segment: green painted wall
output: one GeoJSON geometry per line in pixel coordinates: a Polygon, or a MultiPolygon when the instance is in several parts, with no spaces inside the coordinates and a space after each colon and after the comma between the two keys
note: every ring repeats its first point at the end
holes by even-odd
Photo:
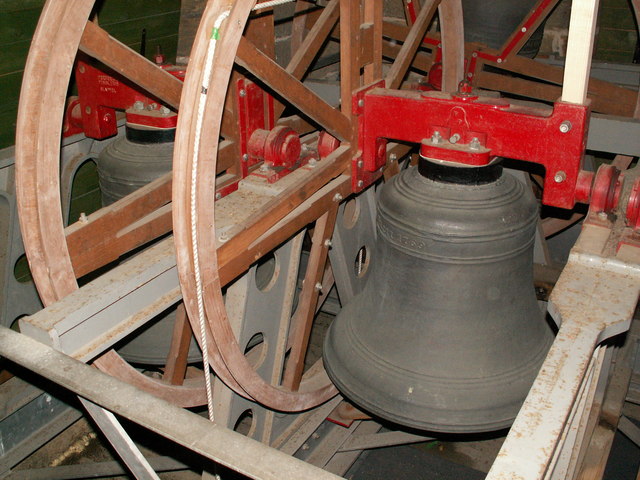
{"type": "MultiPolygon", "coordinates": [[[[18,100],[24,65],[33,33],[45,0],[0,0],[0,148],[15,144],[15,128],[18,100]]],[[[152,58],[159,44],[170,62],[175,58],[180,8],[180,0],[105,0],[95,3],[100,25],[113,36],[135,49],[139,49],[142,29],[146,29],[147,47],[147,57],[152,58]]]]}

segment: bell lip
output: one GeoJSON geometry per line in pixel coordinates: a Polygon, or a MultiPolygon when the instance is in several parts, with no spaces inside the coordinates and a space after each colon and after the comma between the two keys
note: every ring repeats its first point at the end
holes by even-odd
{"type": "Polygon", "coordinates": [[[463,185],[483,185],[495,182],[502,176],[503,171],[501,158],[497,157],[490,163],[484,166],[472,166],[439,160],[426,157],[421,155],[418,164],[418,172],[424,177],[436,182],[463,185]]]}

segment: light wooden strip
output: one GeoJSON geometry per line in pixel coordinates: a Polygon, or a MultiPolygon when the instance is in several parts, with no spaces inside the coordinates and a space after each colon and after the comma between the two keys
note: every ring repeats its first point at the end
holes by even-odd
{"type": "Polygon", "coordinates": [[[562,101],[577,104],[586,104],[587,93],[598,8],[599,0],[579,0],[572,3],[569,32],[562,93],[562,101]]]}

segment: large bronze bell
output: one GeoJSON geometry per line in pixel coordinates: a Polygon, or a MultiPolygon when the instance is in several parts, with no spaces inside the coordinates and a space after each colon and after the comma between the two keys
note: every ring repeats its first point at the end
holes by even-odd
{"type": "Polygon", "coordinates": [[[369,412],[398,424],[425,430],[454,433],[491,431],[507,427],[511,424],[529,390],[552,341],[552,333],[545,321],[535,297],[532,268],[534,239],[538,210],[533,194],[498,164],[477,168],[447,166],[422,159],[419,167],[405,170],[383,186],[378,203],[376,248],[371,260],[369,280],[363,291],[344,307],[329,329],[324,345],[324,363],[330,377],[345,397],[369,412]]]}

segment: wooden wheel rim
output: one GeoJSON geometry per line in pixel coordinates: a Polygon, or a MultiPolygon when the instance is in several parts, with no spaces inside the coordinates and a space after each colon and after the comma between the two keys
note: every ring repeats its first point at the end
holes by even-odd
{"type": "MultiPolygon", "coordinates": [[[[265,382],[253,369],[242,352],[229,323],[222,295],[214,235],[215,215],[211,202],[214,190],[218,143],[221,129],[222,107],[226,91],[219,86],[228,85],[235,57],[247,19],[256,2],[252,0],[222,1],[210,1],[200,24],[185,81],[174,151],[173,216],[178,268],[186,307],[194,331],[199,331],[196,294],[195,259],[192,243],[190,201],[192,193],[191,176],[196,137],[196,114],[198,107],[198,96],[203,84],[203,65],[214,22],[224,13],[230,15],[222,25],[214,56],[211,81],[207,96],[203,124],[212,126],[200,138],[198,148],[199,155],[197,168],[198,188],[196,193],[198,253],[207,323],[207,336],[213,345],[209,350],[211,365],[223,381],[236,380],[251,398],[276,410],[299,411],[314,407],[338,393],[323,370],[313,377],[304,381],[296,393],[265,382]],[[232,379],[224,378],[227,371],[231,373],[232,379]]],[[[445,32],[455,51],[450,57],[448,86],[454,90],[461,76],[462,56],[462,38],[459,1],[449,1],[442,4],[441,14],[448,20],[445,32]]],[[[432,1],[429,9],[433,12],[437,3],[432,1]]]]}
{"type": "MultiPolygon", "coordinates": [[[[94,5],[94,0],[47,0],[35,32],[25,68],[18,113],[16,143],[16,190],[19,218],[25,249],[34,281],[44,305],[51,305],[78,288],[67,245],[62,220],[59,177],[60,134],[67,88],[84,28],[94,5]]],[[[143,375],[127,363],[115,351],[110,350],[94,361],[94,365],[164,399],[183,406],[205,405],[206,397],[201,380],[190,380],[181,386],[167,384],[143,375]]]]}
{"type": "Polygon", "coordinates": [[[199,241],[200,270],[203,282],[208,341],[212,344],[209,349],[209,360],[218,377],[233,389],[228,382],[237,382],[251,399],[277,410],[288,411],[300,411],[314,407],[336,395],[337,391],[323,371],[310,380],[302,383],[300,392],[291,392],[267,383],[254,370],[242,352],[229,323],[221,291],[215,241],[210,233],[214,231],[215,217],[211,202],[215,188],[215,173],[222,116],[222,107],[227,90],[219,86],[228,85],[234,63],[235,53],[250,13],[256,0],[225,1],[210,1],[206,8],[196,36],[185,81],[176,136],[176,147],[174,151],[173,215],[177,262],[184,301],[194,331],[199,332],[195,277],[194,254],[191,241],[190,207],[192,158],[194,149],[196,114],[203,77],[202,67],[214,22],[224,12],[229,12],[229,16],[222,25],[213,63],[211,87],[207,96],[203,124],[212,126],[201,138],[199,147],[200,155],[197,172],[199,183],[196,200],[198,215],[197,233],[199,241]]]}

